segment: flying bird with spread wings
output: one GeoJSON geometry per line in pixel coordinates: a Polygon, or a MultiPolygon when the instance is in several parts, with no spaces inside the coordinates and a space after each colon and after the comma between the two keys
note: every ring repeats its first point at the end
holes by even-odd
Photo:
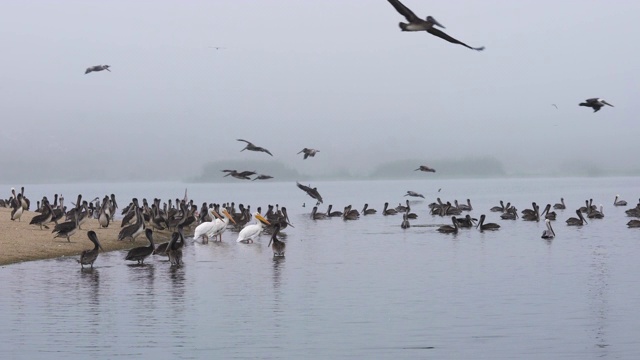
{"type": "Polygon", "coordinates": [[[306,192],[309,196],[317,200],[317,205],[321,204],[323,201],[321,196],[317,190],[317,188],[312,188],[308,186],[303,185],[298,182],[297,181],[297,186],[302,190],[306,192]]]}
{"type": "Polygon", "coordinates": [[[247,180],[251,180],[249,176],[254,175],[257,173],[254,171],[245,171],[239,172],[236,170],[232,170],[224,169],[226,170],[221,170],[222,172],[226,172],[227,174],[223,176],[226,177],[230,175],[235,178],[240,179],[247,180]]]}
{"type": "Polygon", "coordinates": [[[110,67],[110,65],[95,65],[97,66],[92,66],[88,68],[85,70],[85,74],[91,73],[92,72],[98,72],[104,70],[111,72],[109,69],[110,67]]]}
{"type": "Polygon", "coordinates": [[[603,99],[601,98],[591,98],[589,99],[588,99],[584,102],[579,104],[579,106],[582,106],[589,107],[593,108],[595,112],[599,111],[603,106],[607,105],[613,107],[615,107],[614,106],[603,99]]]}
{"type": "Polygon", "coordinates": [[[257,146],[250,142],[246,140],[240,139],[236,139],[237,141],[246,142],[247,144],[241,151],[247,150],[254,151],[264,152],[272,156],[273,156],[271,152],[268,150],[262,147],[257,146]]]}
{"type": "Polygon", "coordinates": [[[436,170],[425,165],[420,165],[419,168],[418,168],[413,171],[416,171],[431,172],[435,173],[436,171],[436,170]]]}
{"type": "Polygon", "coordinates": [[[307,159],[309,157],[314,157],[318,151],[319,152],[321,151],[319,150],[318,150],[310,148],[304,148],[299,152],[296,154],[304,153],[304,155],[303,159],[307,159]]]}
{"type": "Polygon", "coordinates": [[[399,22],[399,25],[402,31],[425,31],[433,35],[441,38],[451,43],[458,44],[473,50],[480,51],[484,50],[484,46],[480,47],[472,47],[458,40],[435,28],[437,26],[442,28],[446,28],[431,16],[427,16],[425,20],[422,19],[417,16],[408,8],[398,0],[388,0],[391,5],[402,15],[405,17],[408,23],[399,22]]]}

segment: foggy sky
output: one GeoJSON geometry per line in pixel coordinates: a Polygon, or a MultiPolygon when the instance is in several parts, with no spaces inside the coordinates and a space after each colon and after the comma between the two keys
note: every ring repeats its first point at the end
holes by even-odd
{"type": "Polygon", "coordinates": [[[640,1],[437,1],[403,0],[420,18],[430,15],[446,26],[446,33],[472,46],[487,46],[484,52],[476,52],[425,33],[401,33],[397,23],[405,19],[385,0],[358,0],[96,1],[29,1],[5,0],[0,17],[0,40],[4,48],[0,73],[0,108],[3,124],[0,141],[0,161],[4,172],[18,172],[25,166],[46,166],[77,171],[125,172],[130,166],[161,178],[181,179],[198,174],[206,162],[231,159],[272,160],[267,154],[243,151],[242,137],[268,149],[280,160],[306,174],[342,168],[365,172],[384,161],[409,158],[428,160],[491,155],[504,163],[507,169],[532,173],[553,171],[576,160],[592,162],[606,169],[626,169],[637,164],[638,121],[634,107],[637,101],[640,69],[640,1]],[[596,113],[577,104],[589,97],[603,97],[616,106],[596,113]],[[322,150],[315,158],[303,161],[297,153],[305,146],[322,150]],[[109,63],[113,72],[83,73],[88,66],[109,63]]]}

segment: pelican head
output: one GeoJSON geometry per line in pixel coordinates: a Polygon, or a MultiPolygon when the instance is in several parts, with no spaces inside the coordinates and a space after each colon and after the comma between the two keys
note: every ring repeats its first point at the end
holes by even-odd
{"type": "Polygon", "coordinates": [[[268,225],[271,225],[269,221],[263,217],[260,213],[256,212],[255,214],[254,212],[254,217],[259,220],[259,221],[268,225]]]}
{"type": "Polygon", "coordinates": [[[235,220],[233,218],[230,214],[226,209],[222,209],[222,213],[232,222],[235,224],[236,224],[235,220]]]}
{"type": "Polygon", "coordinates": [[[438,26],[444,29],[445,27],[441,24],[434,18],[431,16],[427,16],[426,21],[429,23],[433,24],[434,26],[438,26]]]}

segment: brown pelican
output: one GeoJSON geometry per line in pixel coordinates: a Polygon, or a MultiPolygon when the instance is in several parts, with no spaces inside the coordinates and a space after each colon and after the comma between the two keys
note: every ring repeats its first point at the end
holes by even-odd
{"type": "Polygon", "coordinates": [[[572,217],[566,220],[567,225],[572,226],[580,226],[587,223],[586,219],[583,216],[581,211],[580,210],[576,210],[576,215],[577,213],[578,218],[576,218],[572,217]]]}
{"type": "Polygon", "coordinates": [[[282,241],[277,238],[277,236],[280,230],[280,225],[276,224],[273,231],[268,247],[271,246],[272,249],[274,254],[274,257],[283,257],[285,256],[285,252],[286,244],[282,241]]]}
{"type": "Polygon", "coordinates": [[[131,238],[131,241],[134,241],[136,237],[143,233],[145,229],[145,225],[138,205],[138,201],[135,197],[133,200],[133,204],[136,218],[136,222],[125,227],[121,229],[118,236],[118,240],[120,241],[126,238],[131,238]]]}
{"type": "Polygon", "coordinates": [[[404,23],[400,22],[399,25],[402,31],[426,31],[431,34],[452,43],[461,45],[473,50],[480,51],[484,50],[484,47],[474,48],[458,40],[435,28],[435,26],[446,28],[438,22],[432,16],[427,16],[426,21],[419,18],[408,8],[398,0],[388,0],[391,5],[402,15],[404,16],[409,23],[404,23]]]}
{"type": "Polygon", "coordinates": [[[310,186],[306,186],[301,184],[297,181],[297,187],[306,192],[309,196],[317,200],[317,205],[321,203],[323,203],[322,197],[321,196],[317,190],[317,188],[311,188],[310,186]]]}
{"type": "Polygon", "coordinates": [[[474,218],[473,218],[468,214],[463,218],[456,218],[457,226],[463,228],[470,228],[476,224],[474,223],[478,220],[474,218]]]}
{"type": "Polygon", "coordinates": [[[481,230],[479,231],[490,230],[498,230],[500,227],[501,226],[495,223],[484,223],[485,217],[485,216],[486,215],[482,214],[479,220],[479,221],[478,225],[475,226],[481,230]]]}
{"type": "Polygon", "coordinates": [[[72,220],[61,223],[56,225],[51,233],[58,233],[54,237],[54,239],[60,237],[66,237],[69,243],[70,241],[70,237],[77,231],[78,227],[78,214],[74,213],[72,220]]]}
{"type": "Polygon", "coordinates": [[[618,200],[619,196],[620,195],[616,195],[614,201],[614,206],[627,206],[627,202],[624,200],[618,200]]]}
{"type": "Polygon", "coordinates": [[[549,204],[547,204],[544,210],[541,214],[540,216],[544,216],[545,219],[552,220],[556,220],[556,217],[557,215],[555,211],[550,211],[551,207],[551,205],[549,204]]]}
{"type": "Polygon", "coordinates": [[[260,213],[256,212],[253,215],[256,220],[255,224],[248,225],[243,228],[240,232],[236,241],[244,243],[253,243],[253,240],[259,236],[263,229],[263,224],[271,225],[268,220],[263,217],[260,213]]]}
{"type": "Polygon", "coordinates": [[[365,202],[362,212],[363,215],[367,215],[376,214],[377,212],[377,210],[368,208],[368,204],[366,203],[365,202]]]}
{"type": "Polygon", "coordinates": [[[304,153],[304,155],[303,160],[308,158],[309,157],[314,157],[318,151],[319,152],[321,151],[319,150],[318,150],[310,148],[304,148],[299,152],[296,154],[304,153]]]}
{"type": "Polygon", "coordinates": [[[639,228],[640,226],[640,220],[637,220],[633,219],[635,220],[630,220],[627,224],[628,227],[631,228],[639,228]]]}
{"type": "Polygon", "coordinates": [[[555,237],[555,233],[552,228],[551,223],[549,219],[546,219],[545,222],[547,229],[543,231],[541,238],[546,239],[552,239],[555,237]]]}
{"type": "Polygon", "coordinates": [[[515,220],[518,218],[517,209],[514,207],[509,205],[511,204],[509,203],[508,202],[503,213],[500,217],[504,220],[515,220]]]}
{"type": "Polygon", "coordinates": [[[539,212],[539,207],[534,201],[532,204],[532,209],[526,209],[522,210],[522,219],[526,221],[539,221],[540,217],[539,212]]]}
{"type": "Polygon", "coordinates": [[[39,226],[42,231],[43,225],[46,229],[50,229],[46,224],[51,221],[53,214],[53,210],[46,197],[43,200],[43,204],[44,210],[39,214],[33,217],[30,222],[30,225],[34,224],[39,226]]]}
{"type": "Polygon", "coordinates": [[[263,180],[272,179],[273,177],[273,176],[261,174],[262,175],[259,175],[252,180],[252,181],[259,180],[263,180]]]}
{"type": "Polygon", "coordinates": [[[553,208],[556,209],[562,210],[566,209],[565,203],[564,202],[564,198],[561,198],[560,203],[558,203],[554,204],[553,208]]]}
{"type": "Polygon", "coordinates": [[[501,206],[495,206],[490,209],[490,211],[495,212],[503,212],[505,211],[505,207],[503,201],[501,200],[499,201],[500,205],[501,206]]]}
{"type": "Polygon", "coordinates": [[[407,192],[404,196],[418,197],[425,198],[422,194],[412,191],[407,191],[407,192]]]}
{"type": "Polygon", "coordinates": [[[332,209],[332,205],[331,203],[328,207],[326,214],[327,216],[332,217],[339,217],[343,216],[343,212],[337,211],[331,211],[332,209]]]}
{"type": "Polygon", "coordinates": [[[317,210],[317,206],[314,206],[310,215],[310,218],[313,220],[323,220],[328,218],[328,215],[324,213],[318,213],[317,210]]]}
{"type": "Polygon", "coordinates": [[[407,198],[406,203],[406,205],[402,205],[400,202],[398,206],[396,206],[395,210],[399,212],[406,212],[409,208],[409,201],[407,198]]]}
{"type": "Polygon", "coordinates": [[[238,179],[251,180],[249,176],[254,175],[257,173],[254,171],[245,171],[239,172],[236,170],[222,170],[222,172],[226,172],[227,174],[223,176],[226,177],[230,175],[233,177],[238,179]]]}
{"type": "Polygon", "coordinates": [[[106,70],[110,72],[109,67],[110,69],[110,65],[98,65],[89,67],[85,70],[85,74],[86,74],[93,72],[100,72],[98,71],[106,70]]]}
{"type": "Polygon", "coordinates": [[[405,213],[403,215],[403,220],[401,224],[401,228],[404,229],[410,228],[410,225],[408,215],[409,214],[405,213]]]}
{"type": "Polygon", "coordinates": [[[458,219],[454,216],[452,216],[451,221],[452,219],[453,226],[449,225],[445,225],[441,226],[436,230],[439,232],[444,233],[448,233],[457,234],[458,232],[458,219]]]}
{"type": "Polygon", "coordinates": [[[388,202],[385,202],[383,210],[383,215],[395,215],[397,214],[397,210],[393,209],[394,208],[389,209],[388,206],[389,206],[388,202]]]}
{"type": "Polygon", "coordinates": [[[10,201],[10,205],[12,209],[11,214],[11,220],[15,222],[16,219],[20,221],[22,215],[24,211],[24,209],[22,205],[22,196],[19,192],[17,195],[14,188],[11,189],[13,196],[10,201]]]}
{"type": "Polygon", "coordinates": [[[454,200],[455,207],[462,211],[470,211],[473,209],[470,202],[470,199],[467,199],[467,204],[459,204],[457,200],[454,200]]]}
{"type": "Polygon", "coordinates": [[[587,216],[588,218],[593,219],[600,219],[604,218],[603,207],[600,203],[599,210],[591,209],[588,211],[587,216]]]}
{"type": "Polygon", "coordinates": [[[354,208],[353,210],[351,205],[349,205],[344,208],[343,216],[343,220],[355,220],[359,219],[360,213],[356,210],[354,208]]]}
{"type": "Polygon", "coordinates": [[[425,165],[420,165],[419,168],[418,168],[413,171],[416,171],[431,172],[435,173],[436,171],[436,170],[425,165]]]}
{"type": "Polygon", "coordinates": [[[107,228],[111,219],[109,205],[110,200],[109,200],[108,196],[105,196],[102,205],[99,210],[98,219],[99,224],[101,228],[107,228]]]}
{"type": "Polygon", "coordinates": [[[153,231],[150,229],[146,229],[145,234],[150,244],[146,247],[137,247],[130,250],[127,254],[125,260],[133,261],[137,261],[137,263],[141,265],[144,263],[144,259],[149,256],[154,252],[155,248],[153,237],[153,231]]]}
{"type": "Polygon", "coordinates": [[[82,251],[80,258],[78,261],[81,265],[81,269],[85,265],[90,265],[93,269],[93,264],[97,258],[99,253],[99,250],[103,250],[95,232],[91,230],[86,233],[89,239],[94,245],[94,249],[86,250],[82,251]]]}
{"type": "Polygon", "coordinates": [[[612,107],[614,106],[603,99],[599,98],[591,98],[589,99],[588,99],[584,102],[579,104],[579,106],[582,106],[589,107],[593,108],[595,112],[599,111],[604,105],[607,105],[612,107]]]}
{"type": "Polygon", "coordinates": [[[253,151],[255,151],[264,152],[272,156],[273,156],[271,152],[266,149],[262,147],[255,146],[254,144],[246,140],[240,139],[235,139],[238,141],[244,142],[248,144],[240,151],[248,150],[253,151]]]}
{"type": "Polygon", "coordinates": [[[182,249],[184,246],[184,238],[182,234],[182,227],[178,227],[178,232],[173,232],[170,240],[167,244],[166,254],[169,258],[169,260],[172,266],[181,266],[183,262],[182,261],[182,253],[183,255],[182,249]]]}

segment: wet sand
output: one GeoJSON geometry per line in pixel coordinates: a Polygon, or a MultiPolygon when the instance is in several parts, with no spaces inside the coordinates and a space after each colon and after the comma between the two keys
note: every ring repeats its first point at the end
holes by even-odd
{"type": "MultiPolygon", "coordinates": [[[[105,251],[124,250],[149,244],[144,234],[138,236],[134,242],[128,240],[118,241],[117,237],[121,229],[121,221],[117,220],[109,224],[108,228],[100,228],[99,224],[97,219],[88,219],[75,234],[70,237],[70,242],[65,238],[54,238],[52,231],[55,223],[48,223],[49,229],[42,229],[37,225],[28,225],[31,220],[37,213],[30,211],[25,212],[19,221],[11,221],[11,208],[0,208],[0,266],[19,262],[46,259],[67,256],[79,257],[82,251],[93,248],[93,243],[87,238],[87,231],[91,230],[95,231],[102,246],[105,251]]],[[[159,243],[167,241],[171,232],[165,231],[154,231],[154,242],[159,243]]]]}

